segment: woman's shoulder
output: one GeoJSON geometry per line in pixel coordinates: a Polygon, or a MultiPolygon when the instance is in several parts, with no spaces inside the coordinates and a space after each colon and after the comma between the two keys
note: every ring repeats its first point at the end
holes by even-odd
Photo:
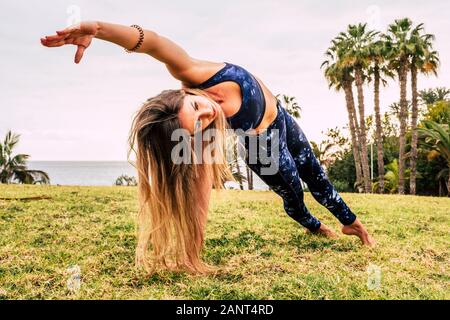
{"type": "Polygon", "coordinates": [[[182,88],[195,88],[203,84],[216,75],[227,66],[228,63],[224,62],[214,62],[202,60],[196,60],[195,66],[191,72],[191,76],[188,82],[186,81],[182,81],[182,88]]]}

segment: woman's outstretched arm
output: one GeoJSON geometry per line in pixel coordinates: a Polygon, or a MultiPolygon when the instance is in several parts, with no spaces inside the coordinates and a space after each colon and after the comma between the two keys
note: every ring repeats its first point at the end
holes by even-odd
{"type": "MultiPolygon", "coordinates": [[[[202,82],[216,70],[219,64],[195,59],[189,56],[185,50],[169,39],[150,30],[144,30],[144,40],[141,46],[136,52],[149,54],[149,55],[165,64],[169,72],[177,79],[186,84],[194,84],[202,82]]],[[[45,46],[50,47],[57,47],[70,44],[78,46],[75,58],[75,63],[79,63],[83,56],[84,52],[90,45],[93,38],[104,40],[118,45],[126,49],[130,49],[136,46],[139,39],[139,31],[135,28],[116,24],[93,21],[87,21],[57,32],[56,35],[48,36],[41,39],[41,43],[45,46]]]]}

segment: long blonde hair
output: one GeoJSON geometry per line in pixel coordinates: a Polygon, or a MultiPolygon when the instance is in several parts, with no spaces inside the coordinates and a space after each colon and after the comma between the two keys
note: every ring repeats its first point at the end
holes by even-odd
{"type": "MultiPolygon", "coordinates": [[[[203,96],[215,103],[203,90],[186,88],[179,90],[165,90],[158,95],[147,100],[138,111],[134,117],[129,137],[128,159],[133,151],[136,155],[136,167],[138,174],[138,197],[139,201],[138,224],[138,241],[136,251],[136,263],[151,274],[157,272],[160,268],[180,271],[184,270],[196,273],[206,273],[214,269],[202,261],[200,256],[204,240],[203,232],[196,200],[199,195],[196,189],[199,176],[208,177],[215,189],[221,189],[225,180],[233,179],[226,161],[226,145],[227,123],[224,115],[219,105],[218,116],[207,128],[217,129],[215,138],[214,158],[220,160],[210,164],[187,163],[175,164],[171,158],[171,151],[178,142],[170,140],[173,131],[181,128],[178,117],[178,113],[182,106],[186,94],[190,94],[203,96]],[[198,244],[197,239],[201,239],[201,245],[198,244]]],[[[191,152],[191,159],[195,158],[195,152],[191,152]]]]}

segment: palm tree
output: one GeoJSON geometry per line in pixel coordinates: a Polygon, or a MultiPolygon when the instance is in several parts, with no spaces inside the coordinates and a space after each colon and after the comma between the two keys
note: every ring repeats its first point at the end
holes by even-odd
{"type": "Polygon", "coordinates": [[[396,121],[395,120],[399,118],[395,116],[394,120],[393,117],[393,113],[391,112],[385,112],[382,116],[382,124],[384,136],[384,140],[388,137],[398,137],[399,133],[399,127],[396,121]]]}
{"type": "Polygon", "coordinates": [[[420,145],[428,150],[429,150],[429,159],[436,156],[440,156],[444,158],[447,162],[447,168],[443,168],[438,174],[437,179],[446,178],[446,184],[449,197],[450,195],[450,128],[449,124],[439,124],[433,121],[425,120],[422,122],[425,128],[418,128],[417,130],[420,136],[424,140],[420,140],[420,145]]]}
{"type": "Polygon", "coordinates": [[[361,160],[361,153],[359,147],[358,135],[357,132],[359,131],[353,93],[353,85],[354,79],[352,75],[352,68],[342,66],[337,59],[335,50],[336,46],[333,42],[333,46],[327,50],[326,55],[329,58],[323,62],[321,68],[325,67],[324,74],[329,83],[329,87],[333,88],[337,91],[343,90],[345,95],[346,104],[349,123],[349,127],[351,136],[352,148],[355,165],[356,177],[356,184],[359,188],[363,183],[361,160]]]}
{"type": "Polygon", "coordinates": [[[431,73],[437,75],[437,69],[439,64],[439,60],[437,52],[433,50],[432,42],[435,38],[434,35],[428,34],[421,34],[423,31],[423,24],[419,24],[414,30],[410,40],[411,52],[411,79],[412,101],[411,129],[412,133],[411,143],[410,164],[410,194],[416,194],[416,173],[417,151],[417,133],[418,105],[417,74],[420,72],[427,75],[431,73]]]}
{"type": "MultiPolygon", "coordinates": [[[[386,165],[386,172],[384,176],[385,183],[384,187],[384,191],[386,191],[391,194],[394,194],[398,192],[398,188],[399,184],[398,185],[399,175],[398,160],[394,159],[392,162],[386,165]]],[[[373,186],[374,190],[378,189],[379,187],[379,181],[376,181],[373,186]]],[[[408,176],[409,174],[409,170],[405,170],[405,175],[408,176]]]]}
{"type": "Polygon", "coordinates": [[[243,182],[242,175],[239,162],[238,150],[238,146],[236,141],[234,144],[234,152],[236,161],[235,164],[236,171],[234,172],[233,170],[233,174],[235,178],[239,181],[240,189],[243,190],[243,182]]]}
{"type": "Polygon", "coordinates": [[[231,147],[232,156],[230,161],[229,159],[228,164],[233,177],[238,183],[241,190],[245,189],[244,188],[243,184],[246,179],[244,175],[242,174],[239,159],[240,159],[239,154],[239,141],[240,141],[239,137],[234,135],[230,135],[228,138],[230,142],[226,144],[230,147],[231,147]]]}
{"type": "Polygon", "coordinates": [[[302,109],[301,108],[297,102],[295,97],[294,96],[290,96],[283,94],[281,94],[276,95],[276,99],[281,99],[288,113],[294,117],[295,118],[300,119],[301,116],[300,113],[302,109]]]}
{"type": "MultiPolygon", "coordinates": [[[[395,102],[388,106],[388,109],[390,109],[390,114],[396,116],[400,123],[400,110],[401,106],[399,102],[395,102]]],[[[411,105],[410,101],[406,100],[407,105],[405,115],[406,120],[408,123],[409,117],[410,119],[412,105],[411,105]]]]}
{"type": "Polygon", "coordinates": [[[331,150],[334,146],[334,144],[329,142],[325,140],[318,144],[316,142],[312,141],[311,142],[312,149],[320,164],[326,168],[328,167],[332,160],[329,156],[329,154],[331,150]]]}
{"type": "Polygon", "coordinates": [[[438,87],[440,88],[421,90],[419,93],[419,97],[422,102],[423,103],[427,105],[431,105],[439,101],[443,101],[448,100],[450,93],[450,89],[443,87],[438,87]]]}
{"type": "Polygon", "coordinates": [[[378,174],[379,174],[378,181],[378,193],[383,193],[384,189],[384,173],[385,175],[384,165],[383,136],[380,109],[380,85],[386,86],[387,82],[384,77],[393,77],[393,74],[387,65],[387,52],[385,43],[381,40],[378,40],[370,45],[370,58],[372,62],[371,66],[369,68],[369,76],[373,77],[374,85],[374,106],[376,129],[377,158],[378,174]]]}
{"type": "Polygon", "coordinates": [[[363,86],[367,76],[365,73],[370,64],[370,47],[378,33],[374,31],[367,31],[367,24],[360,24],[356,25],[349,25],[346,33],[342,32],[336,39],[338,56],[344,66],[352,67],[354,71],[355,83],[357,90],[359,117],[359,142],[361,146],[361,158],[363,173],[365,191],[369,193],[372,192],[367,151],[367,137],[365,123],[365,111],[363,86]]]}
{"type": "Polygon", "coordinates": [[[115,182],[115,185],[118,186],[137,186],[138,184],[136,178],[133,176],[130,177],[130,176],[123,174],[117,178],[115,182]]]}
{"type": "Polygon", "coordinates": [[[435,89],[437,101],[445,101],[449,100],[450,90],[450,89],[449,89],[445,87],[439,87],[435,89]]]}
{"type": "Polygon", "coordinates": [[[411,52],[414,46],[411,43],[411,38],[414,38],[419,31],[412,29],[412,21],[407,18],[396,20],[393,24],[389,25],[387,34],[384,36],[389,53],[388,55],[390,68],[396,71],[397,73],[400,84],[400,110],[399,114],[400,122],[399,151],[399,183],[398,190],[399,194],[405,194],[405,157],[406,137],[407,121],[406,123],[407,109],[407,75],[410,68],[410,60],[411,52]]]}
{"type": "Polygon", "coordinates": [[[14,134],[10,131],[8,131],[3,143],[0,143],[0,183],[4,183],[6,184],[13,183],[34,184],[39,183],[46,184],[51,183],[48,174],[39,170],[27,170],[26,160],[30,157],[26,154],[18,154],[13,156],[13,149],[18,144],[20,135],[14,134]]]}
{"type": "Polygon", "coordinates": [[[253,173],[251,169],[247,166],[246,167],[247,180],[248,186],[248,190],[253,190],[254,188],[253,177],[253,173]]]}

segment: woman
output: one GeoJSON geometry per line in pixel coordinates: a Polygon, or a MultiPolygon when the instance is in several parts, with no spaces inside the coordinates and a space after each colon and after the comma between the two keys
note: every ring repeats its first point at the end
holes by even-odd
{"type": "MultiPolygon", "coordinates": [[[[75,63],[79,63],[94,38],[105,40],[121,46],[128,52],[146,53],[165,64],[172,76],[181,81],[182,90],[165,90],[157,96],[147,100],[135,116],[130,136],[130,151],[136,151],[136,165],[138,172],[140,208],[138,245],[136,254],[137,262],[153,272],[159,265],[166,268],[205,272],[209,267],[200,260],[200,253],[203,243],[211,187],[219,188],[230,175],[225,161],[185,163],[174,163],[172,153],[178,142],[172,140],[174,131],[182,129],[188,132],[191,137],[207,129],[216,129],[220,133],[213,139],[217,146],[210,156],[224,161],[225,130],[229,125],[232,129],[244,131],[245,160],[248,166],[283,199],[285,212],[312,233],[335,238],[336,234],[311,214],[304,204],[300,178],[307,184],[314,198],[336,216],[343,225],[342,231],[345,235],[357,235],[364,245],[373,246],[374,242],[362,224],[348,207],[330,182],[313,153],[307,139],[301,129],[263,82],[238,65],[198,60],[191,57],[180,47],[170,40],[154,32],[135,25],[130,27],[100,22],[83,22],[40,40],[45,47],[58,47],[70,44],[77,46],[75,63]],[[277,164],[277,170],[268,174],[263,173],[262,149],[268,152],[268,157],[277,164]],[[268,144],[255,152],[250,143],[254,137],[262,138],[268,144]]],[[[188,156],[195,158],[194,150],[188,156]]],[[[207,153],[199,156],[209,157],[207,153]]]]}

